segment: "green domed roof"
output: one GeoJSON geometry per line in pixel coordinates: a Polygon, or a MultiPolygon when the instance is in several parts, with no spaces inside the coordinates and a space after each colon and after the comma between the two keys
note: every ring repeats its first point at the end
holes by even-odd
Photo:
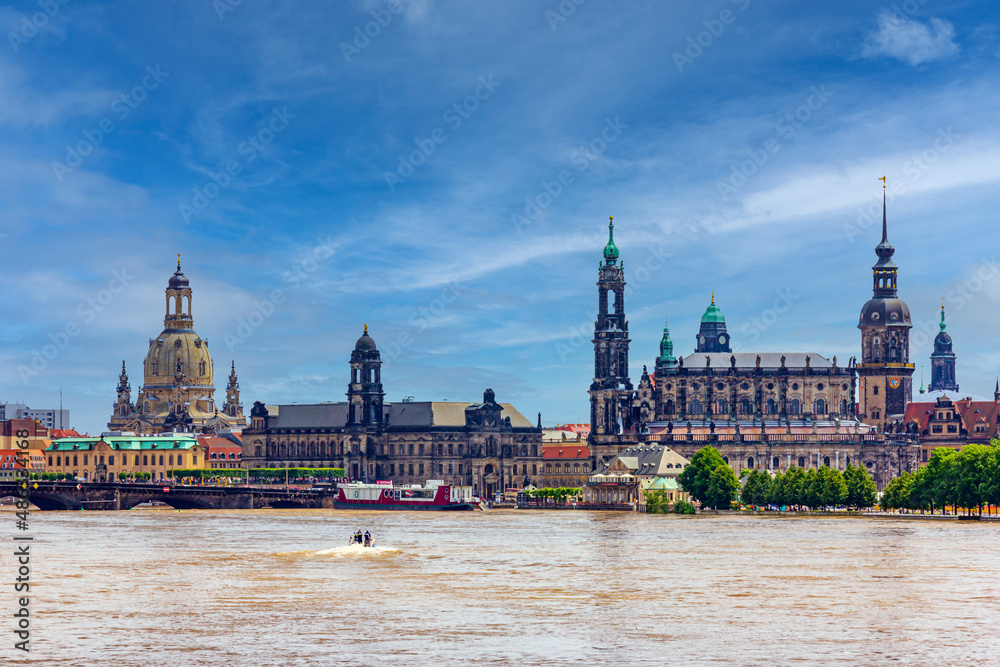
{"type": "Polygon", "coordinates": [[[613,261],[618,259],[619,255],[619,251],[613,240],[613,217],[609,217],[609,240],[603,251],[603,255],[606,260],[613,261]]]}
{"type": "Polygon", "coordinates": [[[714,301],[714,291],[712,295],[712,300],[701,320],[702,323],[725,323],[725,319],[723,314],[714,301]]]}

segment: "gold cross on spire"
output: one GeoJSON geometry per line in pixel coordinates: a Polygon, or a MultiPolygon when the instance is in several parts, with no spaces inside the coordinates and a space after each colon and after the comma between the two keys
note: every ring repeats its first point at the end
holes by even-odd
{"type": "Polygon", "coordinates": [[[178,270],[180,270],[181,264],[180,257],[181,257],[180,253],[177,253],[177,266],[178,270]]]}
{"type": "Polygon", "coordinates": [[[886,186],[886,176],[884,175],[877,180],[879,180],[883,182],[883,187],[885,190],[886,186]]]}

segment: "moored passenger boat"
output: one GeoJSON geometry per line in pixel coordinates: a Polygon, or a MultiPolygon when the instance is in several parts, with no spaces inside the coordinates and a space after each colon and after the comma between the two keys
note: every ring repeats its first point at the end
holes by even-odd
{"type": "Polygon", "coordinates": [[[335,503],[336,509],[420,510],[472,510],[479,501],[472,496],[472,487],[448,485],[439,480],[429,480],[425,486],[417,484],[395,485],[391,482],[377,482],[373,484],[357,482],[339,485],[335,503]]]}

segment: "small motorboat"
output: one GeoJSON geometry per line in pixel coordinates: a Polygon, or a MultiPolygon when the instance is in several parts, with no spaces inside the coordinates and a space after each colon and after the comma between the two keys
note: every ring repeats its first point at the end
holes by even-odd
{"type": "Polygon", "coordinates": [[[353,546],[356,545],[363,548],[370,548],[375,546],[374,538],[368,533],[362,534],[359,532],[351,536],[349,542],[349,546],[353,546]]]}

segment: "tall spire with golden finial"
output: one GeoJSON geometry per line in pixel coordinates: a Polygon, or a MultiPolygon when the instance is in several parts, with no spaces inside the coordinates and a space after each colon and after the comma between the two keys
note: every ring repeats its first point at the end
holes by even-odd
{"type": "Polygon", "coordinates": [[[609,215],[609,239],[603,251],[603,255],[608,264],[612,264],[619,258],[619,251],[613,239],[613,215],[609,215]]]}

